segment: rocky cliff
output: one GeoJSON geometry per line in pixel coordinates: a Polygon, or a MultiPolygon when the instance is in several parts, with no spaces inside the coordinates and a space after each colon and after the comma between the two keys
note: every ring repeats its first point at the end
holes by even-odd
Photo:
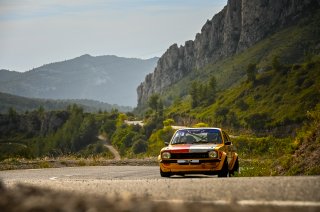
{"type": "Polygon", "coordinates": [[[201,68],[220,59],[228,57],[243,51],[252,46],[259,41],[293,23],[294,23],[314,8],[319,8],[320,0],[228,0],[227,6],[210,20],[205,23],[200,32],[196,36],[194,41],[186,41],[184,46],[179,47],[175,44],[170,47],[162,56],[158,61],[157,66],[153,73],[149,74],[137,89],[138,97],[138,107],[143,106],[146,102],[149,96],[155,93],[163,93],[166,88],[180,80],[193,70],[201,68]]]}

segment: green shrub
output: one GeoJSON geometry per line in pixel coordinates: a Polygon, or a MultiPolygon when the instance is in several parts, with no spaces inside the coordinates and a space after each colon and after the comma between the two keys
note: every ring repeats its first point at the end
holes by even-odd
{"type": "Polygon", "coordinates": [[[47,161],[41,161],[39,164],[39,168],[50,168],[53,166],[47,161]]]}
{"type": "Polygon", "coordinates": [[[246,111],[249,107],[249,105],[242,99],[240,99],[240,100],[236,102],[236,106],[242,111],[246,111]]]}
{"type": "Polygon", "coordinates": [[[240,155],[240,157],[249,159],[252,158],[278,158],[286,154],[292,154],[295,149],[294,140],[287,138],[262,137],[261,138],[253,137],[240,136],[240,137],[233,138],[232,140],[237,149],[237,150],[240,155]]]}
{"type": "Polygon", "coordinates": [[[282,96],[278,94],[276,94],[273,98],[273,102],[276,103],[278,103],[282,101],[282,96]]]}
{"type": "Polygon", "coordinates": [[[133,143],[132,148],[133,153],[136,154],[145,153],[147,150],[148,146],[147,142],[141,139],[140,139],[138,140],[137,140],[133,143]]]}
{"type": "Polygon", "coordinates": [[[269,122],[270,118],[270,116],[266,113],[254,113],[245,118],[245,120],[248,126],[252,129],[259,131],[259,130],[263,130],[268,122],[269,122]]]}
{"type": "Polygon", "coordinates": [[[241,157],[240,160],[240,171],[237,176],[242,177],[264,176],[271,176],[275,174],[275,173],[272,168],[272,160],[268,159],[263,159],[265,160],[260,159],[246,160],[241,160],[241,157]]]}
{"type": "Polygon", "coordinates": [[[192,126],[193,127],[195,128],[208,127],[209,125],[205,123],[201,122],[199,123],[198,123],[192,126]]]}
{"type": "Polygon", "coordinates": [[[174,120],[172,119],[165,119],[167,120],[163,121],[163,125],[166,126],[170,126],[174,124],[174,120]]]}
{"type": "Polygon", "coordinates": [[[85,160],[79,160],[77,163],[78,166],[86,166],[87,165],[85,160]]]}
{"type": "Polygon", "coordinates": [[[151,156],[157,156],[162,148],[165,146],[165,142],[169,142],[174,132],[174,130],[170,127],[165,127],[162,129],[158,130],[151,135],[148,141],[148,154],[151,156]]]}

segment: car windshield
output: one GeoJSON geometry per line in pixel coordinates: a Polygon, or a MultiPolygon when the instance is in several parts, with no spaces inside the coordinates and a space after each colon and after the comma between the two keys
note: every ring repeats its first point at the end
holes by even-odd
{"type": "Polygon", "coordinates": [[[182,130],[178,130],[175,134],[171,141],[172,146],[173,145],[178,144],[194,144],[213,143],[218,144],[222,143],[221,134],[220,135],[220,130],[216,129],[184,129],[182,130]]]}

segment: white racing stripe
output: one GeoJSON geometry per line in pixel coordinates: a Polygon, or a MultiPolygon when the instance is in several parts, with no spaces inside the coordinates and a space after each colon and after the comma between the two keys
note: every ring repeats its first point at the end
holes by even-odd
{"type": "Polygon", "coordinates": [[[209,144],[210,145],[206,144],[201,145],[197,144],[199,145],[191,145],[189,148],[189,152],[192,153],[202,153],[207,152],[211,150],[214,150],[217,145],[209,144]]]}
{"type": "Polygon", "coordinates": [[[191,203],[219,205],[224,205],[237,204],[243,206],[269,206],[288,207],[320,207],[320,202],[306,201],[273,201],[253,200],[249,200],[229,201],[224,200],[208,201],[209,200],[201,201],[188,201],[176,199],[172,199],[174,200],[154,200],[154,202],[162,202],[180,204],[187,203],[191,203]]]}

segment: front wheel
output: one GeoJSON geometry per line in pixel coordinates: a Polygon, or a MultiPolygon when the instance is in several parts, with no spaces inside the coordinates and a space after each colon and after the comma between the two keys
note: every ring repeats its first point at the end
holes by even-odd
{"type": "Polygon", "coordinates": [[[228,167],[228,165],[227,158],[225,158],[223,166],[221,170],[219,171],[218,176],[219,177],[228,177],[229,172],[228,167]]]}
{"type": "Polygon", "coordinates": [[[161,177],[170,177],[171,175],[171,173],[169,172],[163,172],[160,167],[160,173],[161,177]]]}
{"type": "Polygon", "coordinates": [[[234,175],[236,171],[237,172],[239,173],[239,163],[238,158],[237,158],[234,165],[233,169],[229,172],[229,175],[234,175]]]}

